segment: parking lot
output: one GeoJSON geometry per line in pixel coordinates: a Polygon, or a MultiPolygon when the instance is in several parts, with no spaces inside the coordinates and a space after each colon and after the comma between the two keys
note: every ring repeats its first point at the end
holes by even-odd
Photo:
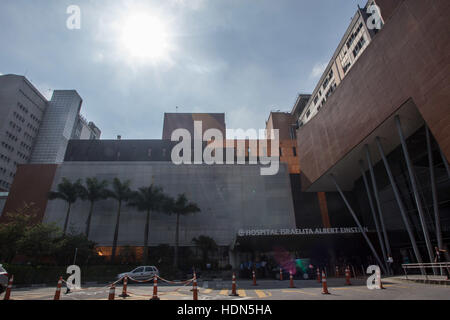
{"type": "MultiPolygon", "coordinates": [[[[365,279],[352,279],[352,285],[345,285],[345,278],[329,278],[328,285],[329,295],[322,295],[322,285],[314,280],[298,280],[294,281],[295,288],[289,288],[289,281],[267,280],[258,281],[258,286],[253,286],[251,281],[237,280],[237,292],[239,296],[228,296],[231,292],[231,281],[199,281],[199,300],[353,300],[357,299],[366,300],[413,300],[417,299],[434,300],[450,300],[450,287],[441,285],[431,285],[405,282],[392,278],[382,280],[385,290],[368,290],[365,279]]],[[[95,285],[85,286],[80,290],[65,295],[65,288],[63,287],[61,293],[61,300],[107,300],[109,291],[108,285],[95,285]]],[[[55,293],[55,287],[43,287],[13,288],[11,295],[12,300],[52,300],[55,293]]],[[[162,300],[192,300],[192,286],[172,286],[160,284],[158,288],[158,297],[162,300]]],[[[148,300],[152,297],[153,285],[149,284],[129,284],[127,292],[130,296],[125,299],[119,296],[122,292],[122,285],[117,286],[115,293],[115,300],[148,300]]],[[[4,292],[0,297],[3,299],[4,292]]]]}

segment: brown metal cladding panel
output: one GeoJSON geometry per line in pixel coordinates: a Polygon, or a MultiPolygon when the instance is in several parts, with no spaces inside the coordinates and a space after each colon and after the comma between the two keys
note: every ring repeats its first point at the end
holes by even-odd
{"type": "Polygon", "coordinates": [[[51,164],[33,165],[25,164],[27,165],[19,165],[17,169],[15,178],[12,185],[8,198],[6,202],[0,222],[2,221],[6,212],[13,212],[24,205],[24,202],[28,204],[33,203],[38,210],[36,220],[41,222],[44,216],[48,200],[48,193],[51,189],[55,174],[58,165],[51,164]]]}
{"type": "Polygon", "coordinates": [[[407,99],[412,98],[446,156],[450,159],[450,40],[447,33],[450,28],[450,1],[409,0],[401,3],[384,27],[375,37],[319,113],[309,122],[298,130],[298,151],[303,175],[302,180],[303,190],[320,177],[357,145],[402,105],[407,99]]]}

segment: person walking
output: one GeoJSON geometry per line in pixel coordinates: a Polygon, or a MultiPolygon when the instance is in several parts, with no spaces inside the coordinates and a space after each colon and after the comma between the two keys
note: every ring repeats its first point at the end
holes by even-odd
{"type": "MultiPolygon", "coordinates": [[[[435,263],[439,263],[446,262],[443,256],[446,251],[446,250],[435,247],[435,263]]],[[[441,271],[442,269],[445,276],[446,276],[447,280],[449,279],[449,274],[448,267],[441,267],[441,271]]]]}

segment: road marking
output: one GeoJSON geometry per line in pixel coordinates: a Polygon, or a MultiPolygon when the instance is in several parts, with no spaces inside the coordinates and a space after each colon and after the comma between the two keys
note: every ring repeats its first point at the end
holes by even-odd
{"type": "Polygon", "coordinates": [[[219,293],[219,295],[228,295],[228,290],[226,289],[222,289],[219,293]]]}
{"type": "Polygon", "coordinates": [[[247,296],[245,290],[241,289],[238,289],[237,292],[238,295],[244,297],[246,297],[247,296]]]}
{"type": "Polygon", "coordinates": [[[302,293],[308,295],[317,296],[317,294],[310,293],[305,291],[299,290],[281,290],[282,292],[287,293],[302,293]]]}
{"type": "Polygon", "coordinates": [[[264,291],[260,290],[254,290],[256,294],[258,297],[259,298],[263,298],[267,297],[267,296],[264,291]]]}
{"type": "Polygon", "coordinates": [[[210,289],[207,289],[202,292],[200,293],[208,294],[212,292],[214,290],[210,289]]]}

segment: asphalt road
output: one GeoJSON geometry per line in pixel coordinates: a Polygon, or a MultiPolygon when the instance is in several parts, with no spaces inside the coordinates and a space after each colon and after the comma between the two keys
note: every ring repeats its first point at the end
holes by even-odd
{"type": "MultiPolygon", "coordinates": [[[[394,279],[383,279],[384,290],[368,290],[365,279],[352,279],[352,286],[345,285],[345,278],[330,278],[328,282],[329,295],[323,295],[321,285],[314,280],[294,280],[295,288],[289,288],[289,281],[265,280],[258,281],[258,286],[253,286],[251,281],[237,280],[239,297],[230,297],[231,281],[213,282],[204,283],[199,280],[199,300],[325,300],[414,300],[418,299],[433,300],[450,300],[450,287],[439,285],[431,285],[405,282],[394,279]]],[[[65,294],[65,287],[61,291],[61,300],[107,300],[109,288],[104,285],[88,286],[69,294],[65,294]]],[[[10,299],[19,300],[52,300],[55,293],[55,287],[44,287],[42,288],[13,288],[10,299]]],[[[176,286],[158,285],[158,295],[161,300],[192,300],[191,286],[176,286]]],[[[148,300],[152,297],[153,286],[148,284],[142,285],[128,284],[128,292],[129,296],[126,300],[148,300]]],[[[115,300],[125,300],[119,297],[123,288],[119,284],[115,292],[115,300]]],[[[0,297],[3,299],[4,292],[0,297]]]]}

